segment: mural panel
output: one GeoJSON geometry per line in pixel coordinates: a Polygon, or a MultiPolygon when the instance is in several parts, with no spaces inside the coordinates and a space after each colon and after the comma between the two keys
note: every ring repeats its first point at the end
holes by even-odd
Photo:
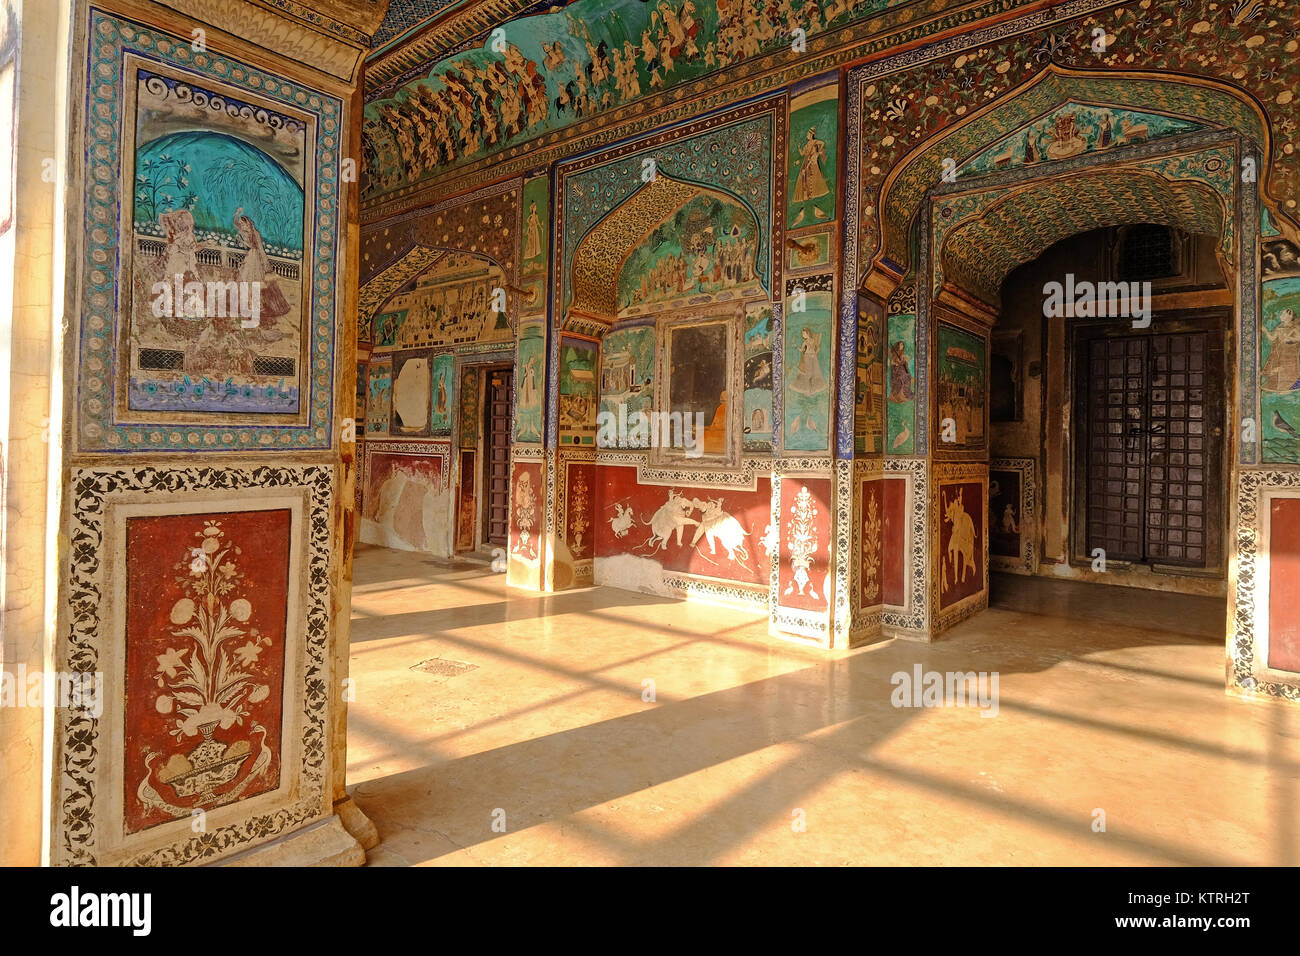
{"type": "Polygon", "coordinates": [[[749,306],[745,312],[744,343],[744,370],[743,447],[745,451],[771,451],[773,438],[773,347],[774,341],[773,310],[769,302],[749,306]]]}
{"type": "Polygon", "coordinates": [[[1268,541],[1269,581],[1268,608],[1268,645],[1267,666],[1274,669],[1300,673],[1300,598],[1294,584],[1300,574],[1300,498],[1278,496],[1270,500],[1268,541]]]}
{"type": "Polygon", "coordinates": [[[1300,277],[1289,277],[1266,281],[1262,284],[1259,386],[1262,416],[1260,425],[1263,444],[1263,461],[1273,463],[1300,464],[1300,323],[1296,319],[1296,312],[1300,307],[1300,277]]]}
{"type": "Polygon", "coordinates": [[[629,252],[617,279],[617,304],[620,315],[643,314],[657,306],[684,297],[713,296],[730,289],[752,294],[764,292],[754,268],[759,242],[754,215],[738,203],[716,193],[702,193],[687,201],[629,252]]]}
{"type": "Polygon", "coordinates": [[[124,339],[130,344],[127,407],[132,412],[216,412],[228,415],[277,413],[296,415],[300,408],[305,352],[302,265],[307,224],[304,194],[308,173],[303,162],[312,132],[301,119],[233,98],[227,88],[200,85],[144,69],[136,69],[133,164],[123,173],[133,181],[130,306],[124,339]],[[195,112],[215,100],[226,99],[234,109],[203,110],[201,129],[195,129],[195,112]]]}
{"type": "Polygon", "coordinates": [[[542,512],[545,502],[545,489],[542,478],[542,467],[540,463],[521,461],[514,461],[512,465],[512,488],[510,501],[509,554],[512,567],[517,560],[529,563],[536,569],[541,555],[542,512]]]}
{"type": "Polygon", "coordinates": [[[1019,130],[1007,136],[958,167],[958,176],[980,175],[1022,165],[1033,165],[1126,145],[1148,141],[1204,128],[1200,123],[1154,113],[1108,106],[1086,105],[1070,100],[1019,130]]]}
{"type": "Polygon", "coordinates": [[[545,374],[544,327],[540,322],[521,325],[516,368],[515,439],[517,443],[542,443],[543,397],[542,386],[545,374]]]}
{"type": "Polygon", "coordinates": [[[858,515],[861,522],[860,533],[861,551],[859,559],[859,608],[869,608],[883,602],[883,569],[882,565],[883,529],[884,481],[877,479],[862,481],[858,515]]]}
{"type": "Polygon", "coordinates": [[[77,446],[85,451],[247,448],[274,443],[277,448],[328,448],[332,444],[334,289],[340,101],[213,52],[192,65],[186,42],[90,9],[90,76],[107,78],[86,90],[86,115],[100,118],[86,127],[86,182],[78,362],[88,373],[76,381],[77,446]],[[158,425],[180,421],[190,426],[181,430],[158,425]],[[305,269],[324,280],[307,284],[305,269]]]}
{"type": "Polygon", "coordinates": [[[126,521],[126,729],[124,737],[124,824],[129,833],[279,787],[285,667],[285,632],[288,613],[291,511],[285,510],[132,517],[126,521]]]}
{"type": "Polygon", "coordinates": [[[362,516],[362,539],[368,543],[406,550],[445,552],[448,529],[448,511],[445,493],[449,450],[445,445],[431,442],[371,442],[367,448],[364,479],[365,485],[362,516]]]}
{"type": "Polygon", "coordinates": [[[936,332],[935,382],[936,398],[937,448],[941,450],[976,449],[985,447],[986,363],[986,344],[983,336],[940,322],[936,332]]]}
{"type": "Polygon", "coordinates": [[[452,398],[455,394],[454,369],[454,354],[449,352],[436,355],[432,361],[431,382],[431,395],[427,395],[431,401],[431,434],[439,436],[450,435],[452,426],[452,398]]]}
{"type": "Polygon", "coordinates": [[[388,435],[389,419],[392,394],[392,360],[390,356],[372,356],[369,367],[366,431],[367,435],[388,435]]]}
{"type": "Polygon", "coordinates": [[[834,331],[834,304],[830,291],[805,292],[801,310],[798,294],[789,298],[784,317],[784,445],[787,450],[821,452],[830,451],[830,380],[834,331]]]}
{"type": "Polygon", "coordinates": [[[898,607],[906,607],[908,603],[908,590],[907,571],[911,547],[911,528],[908,511],[908,490],[906,478],[886,478],[882,482],[882,547],[883,551],[882,574],[882,600],[886,604],[898,607]]]}
{"type": "Polygon", "coordinates": [[[624,556],[647,559],[661,565],[664,570],[755,585],[767,585],[771,574],[765,536],[771,513],[770,479],[759,477],[755,491],[697,487],[665,487],[638,484],[636,467],[601,465],[595,470],[601,486],[600,511],[594,532],[597,558],[612,559],[624,556]]]}
{"type": "Polygon", "coordinates": [[[411,281],[409,285],[389,300],[386,307],[388,314],[401,316],[400,322],[393,322],[391,345],[396,348],[441,347],[510,341],[511,333],[506,311],[506,276],[497,264],[483,257],[464,252],[447,252],[411,281]]]}
{"type": "Polygon", "coordinates": [[[780,484],[780,556],[778,578],[778,599],[781,606],[820,612],[829,610],[830,562],[832,545],[831,518],[834,512],[831,479],[782,476],[780,484]]]}
{"type": "Polygon", "coordinates": [[[670,415],[680,415],[684,432],[689,422],[692,428],[703,423],[703,434],[693,432],[704,456],[726,456],[731,446],[728,407],[730,336],[730,324],[726,322],[709,322],[703,324],[674,326],[667,331],[665,347],[667,366],[666,396],[670,415]]]}
{"type": "Polygon", "coordinates": [[[460,481],[456,513],[457,517],[455,543],[455,550],[460,551],[474,550],[477,542],[477,501],[476,492],[477,484],[476,461],[476,451],[463,448],[459,453],[459,471],[460,481]]]}
{"type": "Polygon", "coordinates": [[[524,276],[546,271],[550,234],[549,183],[547,177],[537,177],[526,182],[523,192],[523,209],[524,219],[522,233],[521,271],[524,276]]]}
{"type": "Polygon", "coordinates": [[[1021,512],[1021,475],[1019,471],[991,469],[989,492],[989,550],[991,556],[1019,559],[1021,555],[1022,541],[1021,523],[1024,518],[1021,512]]]}
{"type": "MultiPolygon", "coordinates": [[[[601,344],[600,369],[600,413],[618,421],[635,422],[641,415],[649,415],[653,409],[655,366],[655,330],[652,325],[637,328],[617,329],[608,333],[601,344]]],[[[614,435],[615,443],[602,447],[647,448],[650,443],[649,433],[630,427],[614,435]]]]}
{"type": "Polygon", "coordinates": [[[460,448],[476,449],[479,441],[480,423],[482,414],[481,401],[482,390],[480,368],[476,366],[464,366],[461,370],[458,436],[458,444],[460,448]]]}
{"type": "Polygon", "coordinates": [[[885,434],[885,366],[884,345],[885,323],[884,310],[879,304],[864,296],[858,296],[858,312],[854,436],[855,453],[874,455],[884,452],[885,434]]]}
{"type": "Polygon", "coordinates": [[[915,314],[891,314],[888,318],[888,364],[889,378],[886,409],[887,439],[888,450],[891,454],[908,455],[915,453],[915,405],[916,401],[915,356],[915,314]]]}
{"type": "Polygon", "coordinates": [[[560,343],[559,418],[560,440],[564,444],[594,448],[596,431],[597,391],[596,372],[597,368],[598,348],[595,342],[564,335],[560,343]]]}
{"type": "Polygon", "coordinates": [[[838,83],[833,83],[791,98],[790,113],[787,200],[787,228],[793,229],[835,219],[836,195],[836,176],[838,164],[838,83]]]}
{"type": "Polygon", "coordinates": [[[819,267],[829,266],[832,258],[833,238],[828,231],[812,233],[804,233],[795,238],[791,237],[786,240],[788,254],[787,271],[791,273],[810,270],[819,267]]]}
{"type": "Polygon", "coordinates": [[[954,483],[939,483],[937,558],[940,573],[939,580],[938,606],[942,611],[980,592],[985,588],[985,527],[984,484],[978,481],[954,483]]]}
{"type": "MultiPolygon", "coordinates": [[[[884,8],[888,0],[822,4],[814,0],[786,0],[779,16],[759,16],[751,6],[707,0],[652,4],[634,0],[576,0],[562,7],[505,22],[496,41],[505,45],[501,53],[486,42],[440,61],[435,68],[367,103],[364,117],[370,145],[365,161],[367,195],[381,194],[444,168],[541,135],[767,51],[788,50],[795,25],[813,35],[884,8]]],[[[827,154],[834,157],[834,145],[827,143],[827,154]]]]}

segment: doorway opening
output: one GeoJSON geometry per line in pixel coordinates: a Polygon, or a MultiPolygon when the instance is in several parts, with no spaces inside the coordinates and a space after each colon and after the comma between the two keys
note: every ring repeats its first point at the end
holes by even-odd
{"type": "MultiPolygon", "coordinates": [[[[1090,230],[1060,241],[1009,274],[1002,287],[1002,306],[991,340],[990,368],[1007,367],[997,404],[1001,414],[990,414],[990,444],[994,462],[1029,460],[1040,522],[1034,529],[1038,576],[1219,598],[1225,594],[1229,457],[1224,441],[1231,369],[1225,359],[1226,335],[1233,322],[1232,295],[1216,256],[1216,239],[1164,225],[1138,223],[1090,230]],[[1048,285],[1067,281],[1077,286],[1123,283],[1146,299],[1117,314],[1096,315],[1097,309],[1067,309],[1065,316],[1043,314],[1048,285]]],[[[997,602],[1007,580],[1000,575],[990,580],[990,601],[997,602]]],[[[992,549],[1004,518],[991,513],[992,549]]]]}

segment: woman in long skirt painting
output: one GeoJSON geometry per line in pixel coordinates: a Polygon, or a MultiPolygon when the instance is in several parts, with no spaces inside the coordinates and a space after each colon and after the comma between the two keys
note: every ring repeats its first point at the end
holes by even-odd
{"type": "Polygon", "coordinates": [[[242,283],[259,282],[260,296],[260,311],[258,319],[260,327],[267,329],[274,324],[274,320],[289,313],[291,306],[279,288],[264,248],[262,236],[241,206],[236,212],[234,224],[249,251],[239,269],[238,280],[242,283]]]}

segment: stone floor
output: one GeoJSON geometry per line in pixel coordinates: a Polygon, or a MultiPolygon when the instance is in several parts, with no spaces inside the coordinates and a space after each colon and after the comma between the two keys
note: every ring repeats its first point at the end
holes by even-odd
{"type": "Polygon", "coordinates": [[[1300,707],[1230,700],[1223,692],[1222,601],[1010,578],[994,579],[999,604],[930,645],[894,642],[833,654],[767,637],[766,618],[603,588],[543,596],[510,590],[486,567],[364,547],[357,552],[351,665],[358,695],[349,715],[348,784],[384,841],[368,855],[372,865],[457,864],[1300,864],[1300,707]],[[998,712],[989,720],[976,707],[895,708],[891,675],[922,670],[998,672],[998,712]],[[1162,620],[1176,620],[1196,633],[1163,629],[1162,620]],[[1105,813],[1105,832],[1093,832],[1099,810],[1105,813]]]}

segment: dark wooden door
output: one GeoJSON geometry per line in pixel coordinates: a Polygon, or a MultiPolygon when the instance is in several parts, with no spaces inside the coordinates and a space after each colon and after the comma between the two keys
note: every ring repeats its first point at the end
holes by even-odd
{"type": "Polygon", "coordinates": [[[513,388],[513,372],[509,369],[493,369],[488,372],[485,407],[485,477],[484,486],[486,490],[485,527],[485,539],[492,544],[506,546],[508,541],[509,507],[511,403],[513,388]]]}
{"type": "Polygon", "coordinates": [[[1219,563],[1221,495],[1222,374],[1207,331],[1100,337],[1088,342],[1086,472],[1086,550],[1090,556],[1096,548],[1104,549],[1107,559],[1206,568],[1219,563]]]}

